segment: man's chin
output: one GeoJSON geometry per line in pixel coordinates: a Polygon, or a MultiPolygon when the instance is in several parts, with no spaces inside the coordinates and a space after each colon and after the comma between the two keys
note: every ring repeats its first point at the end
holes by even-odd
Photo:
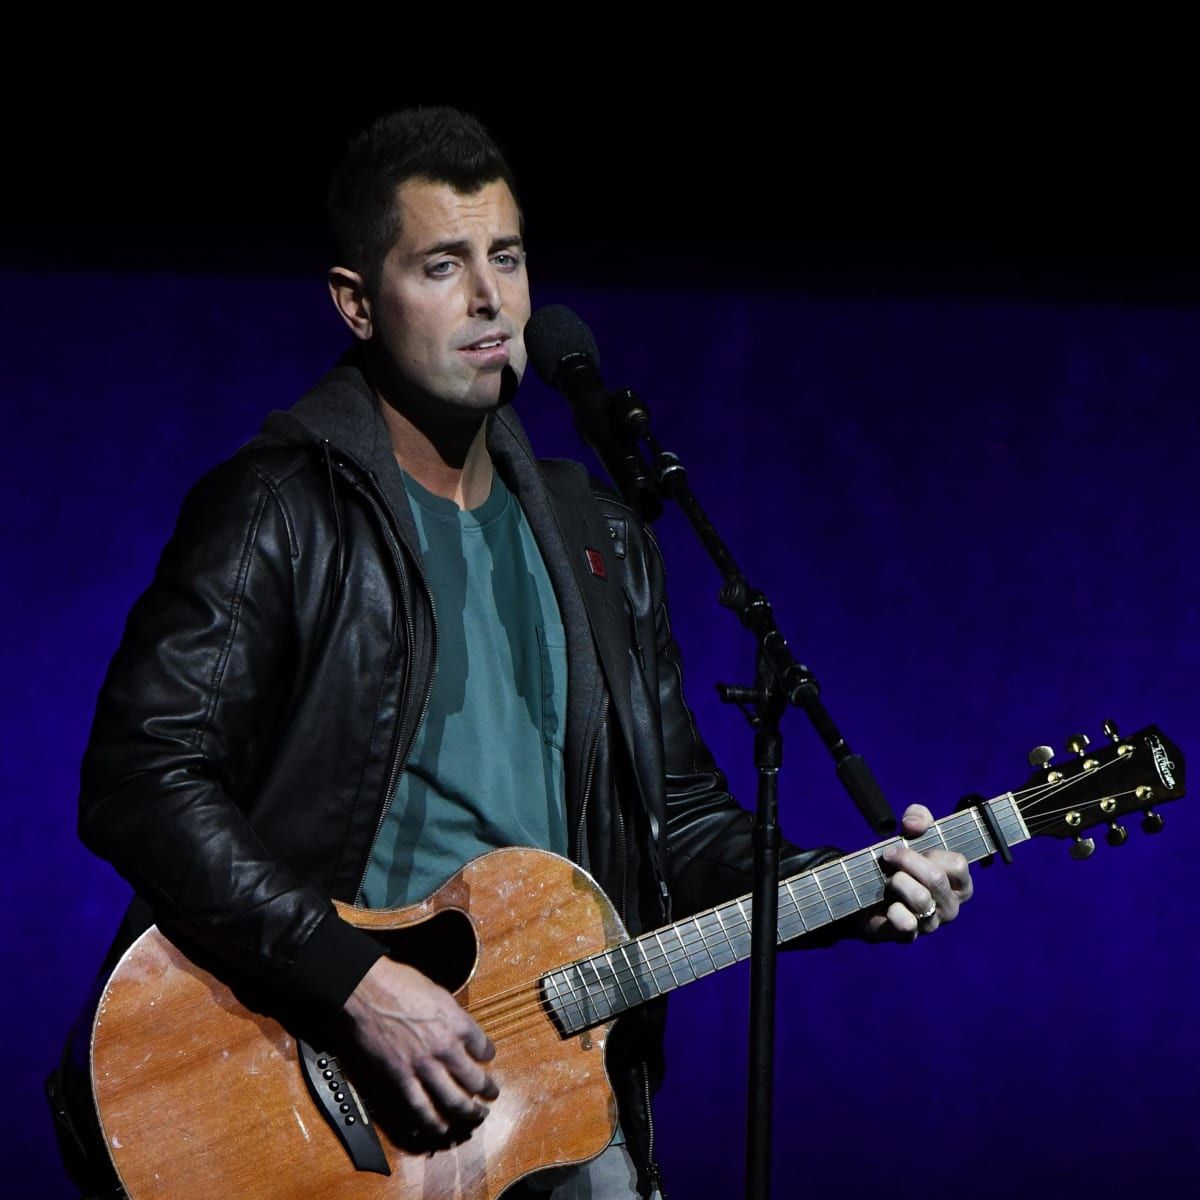
{"type": "Polygon", "coordinates": [[[472,412],[485,414],[504,407],[511,403],[515,397],[521,378],[511,365],[505,365],[502,369],[477,382],[482,384],[465,395],[448,402],[452,406],[464,412],[472,412]]]}

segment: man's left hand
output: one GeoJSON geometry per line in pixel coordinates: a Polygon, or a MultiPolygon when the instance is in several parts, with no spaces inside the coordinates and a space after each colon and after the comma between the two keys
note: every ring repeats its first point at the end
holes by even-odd
{"type": "MultiPolygon", "coordinates": [[[[880,855],[880,865],[888,877],[883,905],[869,916],[866,923],[866,935],[869,940],[911,942],[921,935],[930,933],[957,917],[961,904],[970,899],[973,889],[968,862],[962,854],[938,848],[921,853],[898,841],[880,855]]],[[[904,839],[916,839],[933,825],[932,813],[922,805],[912,805],[903,814],[901,833],[904,839]]]]}

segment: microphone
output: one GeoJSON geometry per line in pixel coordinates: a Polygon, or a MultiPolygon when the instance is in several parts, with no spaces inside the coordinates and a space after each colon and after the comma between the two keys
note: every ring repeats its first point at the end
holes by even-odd
{"type": "MultiPolygon", "coordinates": [[[[596,454],[623,498],[647,521],[655,520],[662,512],[662,499],[637,448],[634,435],[614,421],[612,399],[604,386],[598,367],[599,353],[592,331],[571,309],[561,305],[549,305],[532,314],[524,329],[524,338],[529,360],[543,381],[566,396],[574,410],[576,430],[596,454]]],[[[645,411],[628,392],[622,394],[626,416],[646,420],[645,411]]]]}

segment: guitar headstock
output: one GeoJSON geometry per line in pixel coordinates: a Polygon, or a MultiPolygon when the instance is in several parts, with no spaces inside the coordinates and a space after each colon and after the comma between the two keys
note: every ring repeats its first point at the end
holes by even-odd
{"type": "Polygon", "coordinates": [[[1031,836],[1049,836],[1073,839],[1072,857],[1085,858],[1095,849],[1093,839],[1081,837],[1083,831],[1107,823],[1106,839],[1110,845],[1122,845],[1129,834],[1118,818],[1135,811],[1143,812],[1142,829],[1150,834],[1160,831],[1164,822],[1156,806],[1184,795],[1184,760],[1179,748],[1155,726],[1148,726],[1131,736],[1121,737],[1113,721],[1104,722],[1105,743],[1092,747],[1086,735],[1076,733],[1066,740],[1066,751],[1071,757],[1055,763],[1053,749],[1043,745],[1030,752],[1029,761],[1036,769],[1014,798],[1031,836]]]}

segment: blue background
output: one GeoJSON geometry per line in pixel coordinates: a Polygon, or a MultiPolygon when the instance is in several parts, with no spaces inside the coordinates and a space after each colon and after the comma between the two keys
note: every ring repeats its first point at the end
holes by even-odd
{"type": "MultiPolygon", "coordinates": [[[[1200,658],[1195,542],[1200,320],[1192,309],[1096,302],[806,293],[801,289],[536,286],[534,303],[567,302],[594,328],[608,382],[638,389],[751,581],[767,590],[794,651],[815,670],[834,718],[870,763],[897,811],[918,799],[944,815],[965,792],[999,793],[1025,781],[1027,750],[1113,718],[1128,732],[1154,721],[1194,755],[1200,658]]],[[[1154,1193],[1198,1182],[1192,1134],[1200,1103],[1193,870],[1196,806],[1187,799],[1165,808],[1166,828],[1074,863],[1062,843],[1043,839],[1017,849],[1015,865],[976,872],[977,896],[956,924],[911,947],[847,945],[785,956],[780,964],[775,1169],[777,1193],[1030,1195],[1154,1193]]],[[[5,1151],[41,1196],[64,1196],[39,1090],[127,898],[125,884],[74,840],[76,774],[96,692],[131,601],[147,582],[182,495],[196,476],[251,435],[268,409],[287,406],[339,354],[344,338],[319,278],[7,271],[2,333],[6,427],[3,748],[0,758],[10,851],[0,885],[5,910],[3,1023],[9,1032],[5,1151]]],[[[667,1085],[657,1104],[661,1156],[674,1196],[734,1196],[741,1192],[748,975],[737,967],[673,998],[667,1085]]],[[[754,802],[751,738],[740,717],[716,703],[713,681],[747,679],[750,639],[714,601],[719,580],[675,512],[659,522],[690,697],[702,728],[744,802],[754,802]]],[[[818,739],[792,715],[780,804],[791,838],[855,848],[874,839],[838,786],[818,739]]],[[[563,401],[530,376],[517,404],[541,452],[581,454],[563,401]]]]}

